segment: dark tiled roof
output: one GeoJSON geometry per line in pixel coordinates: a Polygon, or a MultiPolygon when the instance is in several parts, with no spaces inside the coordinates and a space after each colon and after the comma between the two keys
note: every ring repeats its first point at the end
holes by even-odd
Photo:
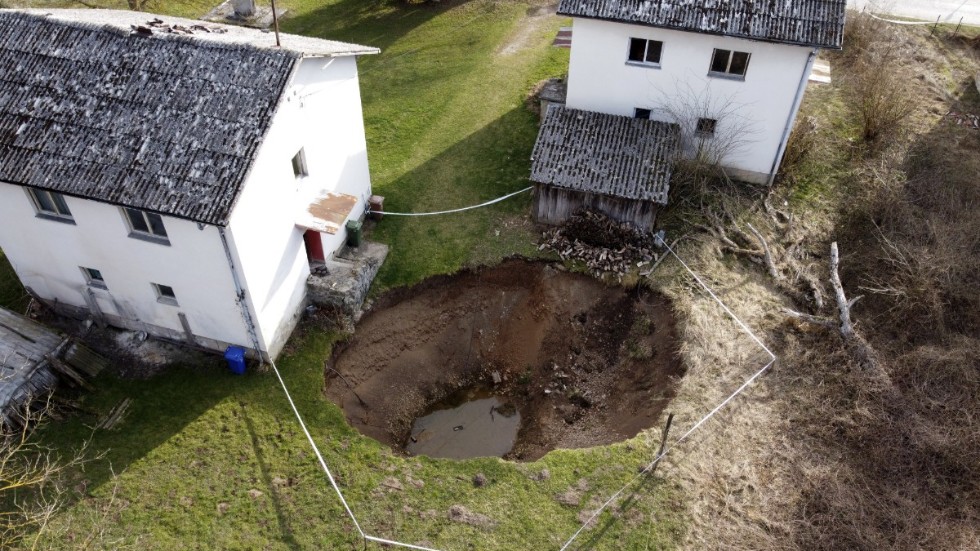
{"type": "Polygon", "coordinates": [[[680,130],[676,124],[570,109],[560,105],[551,105],[541,127],[532,155],[531,181],[574,190],[603,194],[622,198],[647,200],[666,205],[673,160],[677,150],[680,130]]]}
{"type": "Polygon", "coordinates": [[[85,23],[69,23],[21,13],[0,12],[0,180],[162,213],[211,224],[224,225],[300,53],[259,48],[247,45],[206,43],[187,36],[156,34],[145,36],[85,23]]]}
{"type": "Polygon", "coordinates": [[[846,0],[561,0],[558,10],[559,15],[591,18],[766,41],[836,49],[841,48],[845,15],[846,0]]]}

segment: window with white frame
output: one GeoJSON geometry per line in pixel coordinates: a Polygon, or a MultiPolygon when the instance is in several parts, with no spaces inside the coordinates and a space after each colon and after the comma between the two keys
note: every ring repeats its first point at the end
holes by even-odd
{"type": "Polygon", "coordinates": [[[169,244],[168,236],[161,216],[157,214],[132,208],[125,207],[123,209],[130,232],[129,236],[136,238],[143,239],[163,244],[169,244]]]}
{"type": "Polygon", "coordinates": [[[709,75],[714,76],[739,77],[743,79],[746,73],[750,57],[750,53],[715,48],[709,70],[709,75]]]}
{"type": "Polygon", "coordinates": [[[91,287],[103,289],[108,289],[104,278],[100,270],[87,267],[80,267],[87,284],[91,287]]]}
{"type": "Polygon", "coordinates": [[[302,148],[292,157],[292,167],[294,175],[297,178],[308,176],[308,171],[306,162],[304,149],[302,148]]]}
{"type": "Polygon", "coordinates": [[[717,123],[717,119],[703,118],[699,118],[697,122],[695,132],[698,137],[709,138],[714,136],[717,123]]]}
{"type": "Polygon", "coordinates": [[[67,221],[73,221],[72,213],[70,211],[63,195],[59,193],[35,188],[26,188],[38,215],[49,218],[67,221]]]}
{"type": "Polygon", "coordinates": [[[638,38],[630,38],[627,62],[632,63],[648,65],[660,65],[663,47],[663,42],[655,40],[638,38]]]}
{"type": "Polygon", "coordinates": [[[651,113],[651,109],[643,108],[634,108],[634,118],[641,119],[650,119],[651,113]]]}
{"type": "Polygon", "coordinates": [[[156,293],[158,302],[173,305],[178,305],[174,289],[170,286],[155,283],[151,283],[156,293]]]}

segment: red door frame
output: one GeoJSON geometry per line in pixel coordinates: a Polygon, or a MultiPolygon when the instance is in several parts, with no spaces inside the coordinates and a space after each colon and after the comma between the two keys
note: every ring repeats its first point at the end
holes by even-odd
{"type": "Polygon", "coordinates": [[[322,242],[320,232],[310,229],[304,233],[304,241],[309,262],[325,262],[325,256],[323,250],[322,242]]]}

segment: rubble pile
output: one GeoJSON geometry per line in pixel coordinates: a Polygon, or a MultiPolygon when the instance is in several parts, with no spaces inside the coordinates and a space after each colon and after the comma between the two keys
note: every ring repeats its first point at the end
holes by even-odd
{"type": "Polygon", "coordinates": [[[634,268],[638,268],[654,261],[657,257],[654,247],[654,235],[640,230],[630,224],[614,221],[602,214],[589,210],[583,209],[578,211],[561,226],[544,232],[539,250],[549,249],[555,251],[564,260],[581,260],[593,275],[600,276],[611,274],[621,277],[634,268]]]}
{"type": "Polygon", "coordinates": [[[946,118],[950,119],[954,124],[974,129],[980,129],[980,115],[950,111],[946,116],[946,118]]]}

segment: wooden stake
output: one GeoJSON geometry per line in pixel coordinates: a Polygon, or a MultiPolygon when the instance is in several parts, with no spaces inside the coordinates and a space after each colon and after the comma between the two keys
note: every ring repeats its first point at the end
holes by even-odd
{"type": "Polygon", "coordinates": [[[665,425],[662,431],[660,447],[657,454],[658,458],[661,454],[662,455],[665,449],[668,435],[672,422],[674,415],[673,413],[668,413],[668,417],[665,425]]]}
{"type": "Polygon", "coordinates": [[[276,46],[281,48],[280,36],[277,11],[275,0],[271,0],[272,12],[274,25],[274,29],[276,38],[276,46]]]}

